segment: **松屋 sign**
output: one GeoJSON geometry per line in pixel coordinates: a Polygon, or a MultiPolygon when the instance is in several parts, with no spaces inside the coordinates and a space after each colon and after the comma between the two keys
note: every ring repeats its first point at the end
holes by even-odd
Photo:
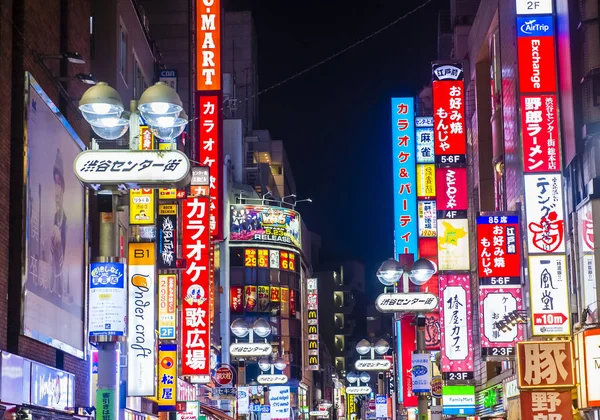
{"type": "Polygon", "coordinates": [[[190,171],[190,162],[184,153],[176,150],[170,151],[144,150],[145,151],[125,150],[88,150],[80,153],[75,159],[74,166],[76,176],[85,184],[117,185],[124,184],[136,184],[146,187],[163,187],[167,185],[176,185],[185,180],[190,171]]]}
{"type": "Polygon", "coordinates": [[[221,89],[221,6],[220,0],[199,0],[196,5],[196,70],[197,78],[196,83],[198,91],[217,91],[221,89]]]}
{"type": "Polygon", "coordinates": [[[378,296],[375,303],[377,310],[381,312],[428,312],[437,308],[438,304],[438,299],[435,295],[428,293],[383,293],[378,296]]]}

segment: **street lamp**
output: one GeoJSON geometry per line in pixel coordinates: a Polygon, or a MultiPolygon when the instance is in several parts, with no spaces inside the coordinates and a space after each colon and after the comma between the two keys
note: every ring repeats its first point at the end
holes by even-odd
{"type": "Polygon", "coordinates": [[[380,339],[375,343],[374,348],[375,352],[380,355],[384,355],[385,354],[389,351],[390,347],[389,343],[385,340],[384,339],[380,339]]]}
{"type": "Polygon", "coordinates": [[[262,318],[257,319],[252,325],[251,328],[242,318],[238,318],[231,323],[230,328],[231,332],[238,338],[243,338],[249,335],[249,342],[253,344],[254,338],[254,334],[261,338],[266,338],[271,332],[271,327],[269,323],[262,318]]]}

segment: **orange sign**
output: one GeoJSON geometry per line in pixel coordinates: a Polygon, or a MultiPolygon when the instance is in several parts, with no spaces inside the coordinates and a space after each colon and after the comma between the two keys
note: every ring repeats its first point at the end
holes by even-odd
{"type": "Polygon", "coordinates": [[[538,391],[522,391],[520,395],[522,419],[551,419],[572,420],[573,416],[572,412],[571,391],[569,390],[553,391],[542,390],[538,391]]]}
{"type": "Polygon", "coordinates": [[[519,383],[519,387],[524,389],[537,388],[546,388],[575,387],[575,382],[573,364],[574,355],[571,341],[536,341],[532,342],[521,342],[517,343],[517,358],[519,383]]]}
{"type": "Polygon", "coordinates": [[[221,28],[221,0],[198,0],[196,3],[196,31],[197,37],[196,42],[197,48],[196,55],[197,91],[217,91],[221,89],[221,40],[220,36],[221,28]]]}

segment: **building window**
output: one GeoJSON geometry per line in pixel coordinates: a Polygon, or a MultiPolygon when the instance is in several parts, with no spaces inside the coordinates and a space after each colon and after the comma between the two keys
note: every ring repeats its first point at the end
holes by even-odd
{"type": "Polygon", "coordinates": [[[127,33],[123,25],[121,25],[120,32],[120,65],[119,69],[122,76],[125,82],[127,82],[127,44],[128,40],[127,33]]]}
{"type": "Polygon", "coordinates": [[[135,53],[133,55],[134,72],[134,76],[133,95],[135,99],[139,99],[141,95],[146,88],[145,78],[138,60],[137,59],[135,53]]]}

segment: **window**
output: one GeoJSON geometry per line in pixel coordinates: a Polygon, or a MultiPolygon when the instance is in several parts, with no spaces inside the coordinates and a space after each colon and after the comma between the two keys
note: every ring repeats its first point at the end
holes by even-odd
{"type": "Polygon", "coordinates": [[[135,99],[139,99],[141,95],[146,88],[145,78],[138,60],[134,52],[133,57],[134,71],[133,95],[135,99]]]}
{"type": "Polygon", "coordinates": [[[128,40],[127,33],[123,25],[121,23],[120,34],[120,60],[119,69],[122,76],[125,82],[127,83],[127,44],[128,40]]]}

